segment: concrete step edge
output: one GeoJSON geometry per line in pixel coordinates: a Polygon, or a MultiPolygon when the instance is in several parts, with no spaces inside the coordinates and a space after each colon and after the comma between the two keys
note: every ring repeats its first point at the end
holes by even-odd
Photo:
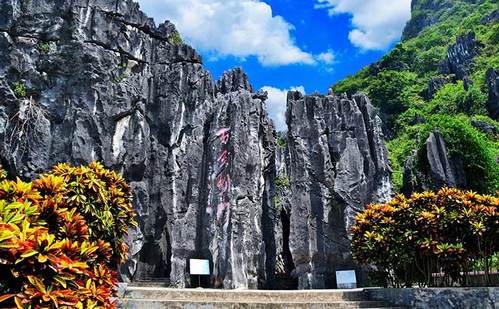
{"type": "Polygon", "coordinates": [[[237,289],[231,290],[209,289],[178,289],[165,287],[149,286],[128,286],[124,288],[127,291],[151,291],[189,293],[233,294],[240,294],[244,293],[261,295],[262,294],[307,294],[351,294],[364,293],[367,291],[364,289],[358,289],[340,290],[336,289],[306,290],[259,290],[237,289]]]}
{"type": "Polygon", "coordinates": [[[207,295],[220,297],[221,296],[249,296],[260,297],[265,296],[269,297],[278,296],[284,296],[289,295],[295,297],[337,297],[341,296],[350,297],[365,296],[365,290],[325,290],[303,291],[273,291],[251,290],[183,290],[154,287],[128,287],[122,291],[126,294],[155,293],[159,295],[169,294],[174,295],[197,295],[202,296],[207,295]]]}
{"type": "Polygon", "coordinates": [[[260,297],[247,297],[243,296],[223,297],[196,296],[182,295],[138,295],[133,293],[131,294],[127,293],[121,296],[122,298],[133,299],[163,299],[173,301],[201,301],[205,302],[214,301],[246,302],[250,301],[259,302],[308,302],[313,301],[322,303],[333,302],[355,302],[368,301],[370,300],[363,297],[291,297],[268,297],[264,296],[260,297]]]}
{"type": "Polygon", "coordinates": [[[375,305],[380,307],[384,307],[388,306],[388,303],[381,301],[372,301],[368,300],[364,301],[333,301],[329,302],[313,301],[275,301],[271,302],[253,301],[233,301],[229,300],[225,301],[213,301],[195,300],[191,300],[183,299],[185,300],[169,299],[154,299],[128,298],[124,298],[119,301],[128,302],[126,301],[149,302],[179,303],[205,304],[209,303],[218,304],[235,304],[239,303],[250,304],[315,304],[327,304],[336,305],[334,304],[343,305],[375,305]]]}

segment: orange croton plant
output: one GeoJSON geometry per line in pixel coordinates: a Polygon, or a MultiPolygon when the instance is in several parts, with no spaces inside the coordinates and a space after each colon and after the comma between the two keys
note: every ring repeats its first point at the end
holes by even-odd
{"type": "Polygon", "coordinates": [[[444,188],[437,192],[414,193],[410,198],[400,195],[385,204],[370,205],[356,217],[356,223],[352,229],[352,255],[360,264],[375,265],[394,286],[431,285],[469,285],[467,273],[477,261],[485,261],[485,272],[490,270],[488,263],[499,250],[499,201],[497,197],[449,188],[444,188]],[[436,280],[435,274],[443,274],[443,279],[436,280]]]}
{"type": "Polygon", "coordinates": [[[117,294],[117,266],[126,259],[128,249],[124,240],[129,226],[136,226],[132,204],[132,197],[130,188],[122,178],[114,172],[106,169],[99,163],[92,163],[88,166],[74,167],[67,164],[61,164],[53,168],[52,171],[29,183],[19,180],[13,181],[5,179],[5,173],[1,170],[0,177],[0,308],[113,308],[116,304],[110,299],[117,294]]]}

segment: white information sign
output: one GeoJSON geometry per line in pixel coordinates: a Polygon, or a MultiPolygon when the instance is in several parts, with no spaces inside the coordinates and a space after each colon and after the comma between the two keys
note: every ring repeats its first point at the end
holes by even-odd
{"type": "Polygon", "coordinates": [[[337,287],[339,289],[352,289],[357,287],[356,279],[356,275],[354,270],[348,270],[344,271],[336,271],[336,275],[337,287]]]}
{"type": "Polygon", "coordinates": [[[210,275],[209,260],[195,259],[191,259],[189,260],[190,264],[190,274],[193,275],[210,275]]]}

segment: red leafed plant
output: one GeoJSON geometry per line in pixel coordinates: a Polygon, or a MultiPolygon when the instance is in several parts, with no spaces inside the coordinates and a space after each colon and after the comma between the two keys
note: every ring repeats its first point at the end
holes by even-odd
{"type": "Polygon", "coordinates": [[[136,225],[132,204],[131,190],[124,180],[114,172],[106,169],[99,163],[92,163],[88,166],[74,167],[67,164],[60,164],[51,171],[30,183],[6,180],[4,172],[0,170],[0,308],[114,308],[115,304],[110,299],[116,295],[117,273],[117,266],[125,260],[128,249],[124,241],[128,227],[136,225]]]}
{"type": "Polygon", "coordinates": [[[499,198],[488,195],[484,195],[448,188],[444,188],[437,192],[414,193],[410,198],[400,195],[385,204],[370,205],[355,217],[356,223],[352,229],[352,256],[360,263],[366,265],[375,265],[389,283],[395,286],[404,286],[408,287],[418,284],[422,286],[449,285],[459,285],[463,286],[473,284],[467,274],[477,262],[483,261],[487,285],[491,279],[489,275],[491,259],[499,252],[499,198]]]}

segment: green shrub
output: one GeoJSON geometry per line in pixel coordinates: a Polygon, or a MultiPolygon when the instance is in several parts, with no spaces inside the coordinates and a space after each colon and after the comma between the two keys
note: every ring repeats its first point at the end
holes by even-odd
{"type": "Polygon", "coordinates": [[[493,257],[499,250],[499,234],[497,218],[498,214],[499,198],[445,188],[436,193],[430,192],[414,194],[408,199],[401,194],[386,204],[370,205],[361,213],[356,216],[352,232],[352,253],[355,260],[364,265],[375,265],[379,271],[391,285],[411,287],[415,284],[430,286],[441,284],[451,286],[455,284],[467,285],[469,281],[466,272],[472,270],[477,261],[483,261],[484,269],[488,272],[493,257]],[[444,274],[443,280],[438,280],[432,274],[440,272],[444,274]]]}
{"type": "Polygon", "coordinates": [[[498,131],[498,133],[494,134],[493,132],[481,132],[486,134],[488,138],[491,142],[495,143],[497,149],[499,149],[499,125],[499,121],[496,121],[487,116],[481,115],[473,115],[475,116],[471,117],[471,121],[476,121],[485,123],[491,126],[496,128],[498,131]]]}
{"type": "Polygon", "coordinates": [[[44,54],[48,54],[50,51],[50,44],[47,42],[43,42],[38,45],[38,49],[40,53],[44,54]]]}
{"type": "Polygon", "coordinates": [[[275,180],[275,185],[277,189],[279,189],[288,188],[290,185],[289,179],[286,177],[276,177],[275,180]]]}
{"type": "MultiPolygon", "coordinates": [[[[499,166],[496,159],[499,154],[499,149],[496,144],[492,142],[488,139],[487,135],[479,131],[470,124],[470,120],[464,116],[452,116],[436,115],[429,118],[428,122],[421,131],[421,136],[426,137],[437,127],[443,136],[449,151],[449,155],[458,157],[462,159],[468,182],[468,189],[483,193],[495,193],[499,188],[499,166]]],[[[422,139],[419,148],[423,149],[426,139],[422,139]]]]}
{"type": "Polygon", "coordinates": [[[129,76],[129,74],[127,70],[128,68],[128,63],[125,63],[127,62],[119,64],[114,70],[113,69],[115,77],[112,80],[113,83],[118,84],[120,83],[129,76]]]}
{"type": "Polygon", "coordinates": [[[408,109],[413,101],[419,100],[419,94],[422,90],[422,87],[418,87],[418,79],[416,74],[406,71],[383,71],[371,79],[367,91],[371,100],[375,106],[379,107],[381,112],[385,114],[397,115],[408,109]]]}
{"type": "Polygon", "coordinates": [[[399,43],[386,55],[379,61],[379,67],[383,68],[383,70],[406,70],[410,69],[410,63],[414,62],[415,55],[413,51],[407,45],[403,43],[399,43]]]}
{"type": "Polygon", "coordinates": [[[287,144],[285,139],[283,137],[279,136],[277,138],[277,145],[282,148],[286,148],[286,144],[287,144]]]}
{"type": "Polygon", "coordinates": [[[490,269],[495,269],[495,270],[499,269],[499,253],[494,253],[490,258],[490,259],[487,264],[488,264],[487,266],[484,259],[479,259],[474,262],[472,266],[472,270],[475,271],[483,271],[483,272],[489,268],[490,269]]]}
{"type": "Polygon", "coordinates": [[[348,77],[332,86],[331,89],[335,92],[339,94],[347,93],[348,95],[352,95],[358,92],[365,92],[368,84],[366,77],[368,74],[368,68],[364,68],[356,74],[348,77]]]}
{"type": "Polygon", "coordinates": [[[433,99],[430,103],[431,109],[430,113],[449,114],[455,114],[464,113],[468,115],[481,114],[487,114],[485,105],[487,100],[486,95],[480,91],[477,86],[471,85],[467,92],[464,88],[463,83],[464,82],[460,81],[455,84],[446,84],[436,93],[433,99]]]}
{"type": "Polygon", "coordinates": [[[171,44],[175,45],[179,45],[183,44],[183,40],[179,32],[175,31],[169,35],[168,40],[171,44]]]}
{"type": "Polygon", "coordinates": [[[0,274],[0,300],[2,307],[33,308],[113,308],[116,306],[110,297],[116,297],[117,267],[126,258],[127,248],[124,239],[128,226],[135,225],[130,189],[120,176],[115,173],[105,169],[98,163],[93,163],[86,167],[72,167],[66,164],[58,165],[49,173],[30,183],[5,180],[0,181],[0,274]]]}
{"type": "Polygon", "coordinates": [[[127,249],[124,241],[129,227],[134,224],[134,211],[131,202],[132,200],[131,189],[121,176],[114,172],[106,169],[99,163],[93,163],[88,167],[73,167],[67,164],[60,164],[53,169],[51,174],[62,178],[67,185],[67,193],[69,206],[77,208],[85,219],[91,231],[91,240],[102,240],[110,244],[113,250],[112,262],[117,264],[126,259],[127,249]]]}
{"type": "Polygon", "coordinates": [[[26,97],[27,93],[26,92],[26,88],[24,84],[25,83],[20,82],[16,82],[15,84],[14,82],[14,94],[15,94],[17,98],[22,98],[26,97]]]}
{"type": "Polygon", "coordinates": [[[400,192],[403,186],[404,168],[405,162],[409,156],[411,156],[413,152],[416,147],[416,140],[407,137],[407,134],[398,138],[392,140],[387,143],[387,147],[389,151],[390,155],[390,163],[392,170],[392,183],[396,192],[400,192]]]}
{"type": "Polygon", "coordinates": [[[421,117],[421,111],[410,109],[398,118],[405,123],[396,125],[405,126],[401,134],[387,143],[390,154],[391,165],[393,170],[392,179],[395,188],[398,192],[402,187],[405,161],[411,156],[416,149],[417,154],[415,163],[416,168],[422,175],[426,175],[425,179],[416,179],[416,188],[423,189],[427,186],[427,182],[431,180],[426,154],[426,142],[431,132],[437,129],[441,132],[448,148],[449,155],[462,161],[467,181],[467,188],[482,193],[495,193],[499,188],[499,165],[495,162],[499,154],[499,143],[496,137],[480,131],[471,125],[472,119],[487,120],[492,124],[496,122],[485,116],[475,116],[471,118],[464,115],[441,115],[425,116],[423,123],[411,124],[417,116],[421,117]]]}

